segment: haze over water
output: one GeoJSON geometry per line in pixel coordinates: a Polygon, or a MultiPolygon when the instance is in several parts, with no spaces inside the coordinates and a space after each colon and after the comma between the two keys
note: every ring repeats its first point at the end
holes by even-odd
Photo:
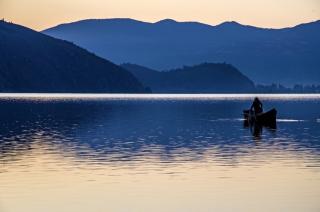
{"type": "Polygon", "coordinates": [[[265,110],[275,107],[278,111],[278,122],[276,130],[263,128],[261,132],[243,125],[242,110],[248,108],[254,95],[96,95],[0,94],[0,101],[0,165],[0,211],[169,211],[319,211],[320,183],[320,95],[261,95],[265,110]]]}

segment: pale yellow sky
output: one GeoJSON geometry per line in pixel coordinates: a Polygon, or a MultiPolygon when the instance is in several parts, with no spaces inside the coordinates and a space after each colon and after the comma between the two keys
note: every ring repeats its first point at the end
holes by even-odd
{"type": "Polygon", "coordinates": [[[181,21],[197,21],[213,25],[226,21],[236,21],[245,24],[263,27],[281,28],[320,19],[320,0],[0,0],[0,18],[32,28],[37,30],[41,30],[58,24],[75,21],[83,19],[98,18],[131,18],[146,21],[154,22],[162,19],[169,18],[181,21]]]}

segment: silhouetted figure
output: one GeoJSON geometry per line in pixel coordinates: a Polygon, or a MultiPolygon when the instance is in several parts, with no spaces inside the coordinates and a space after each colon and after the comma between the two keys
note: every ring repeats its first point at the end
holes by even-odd
{"type": "Polygon", "coordinates": [[[258,114],[263,112],[263,106],[260,100],[256,97],[254,100],[250,109],[253,110],[254,110],[255,114],[258,114]]]}

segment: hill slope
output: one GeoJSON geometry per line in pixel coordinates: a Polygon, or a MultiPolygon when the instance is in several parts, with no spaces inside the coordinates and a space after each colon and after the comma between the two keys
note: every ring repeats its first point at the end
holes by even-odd
{"type": "Polygon", "coordinates": [[[131,64],[123,64],[122,67],[128,70],[132,73],[145,85],[151,88],[154,93],[231,93],[229,92],[235,93],[252,92],[255,90],[254,83],[232,66],[227,64],[222,64],[204,63],[202,64],[173,70],[166,72],[161,72],[137,65],[131,64]]]}
{"type": "Polygon", "coordinates": [[[120,67],[85,50],[69,42],[56,39],[43,34],[18,25],[0,21],[0,92],[84,92],[99,93],[103,92],[112,93],[124,93],[143,92],[144,89],[140,82],[130,73],[120,67]]]}
{"type": "Polygon", "coordinates": [[[320,83],[320,62],[319,58],[320,52],[320,21],[299,25],[291,28],[277,29],[267,29],[247,26],[234,22],[228,22],[215,26],[192,22],[178,22],[168,19],[153,23],[142,22],[129,19],[106,19],[102,20],[85,20],[61,25],[45,30],[46,34],[71,41],[103,57],[108,58],[117,63],[123,63],[128,62],[143,65],[158,70],[169,69],[189,65],[199,64],[205,61],[210,62],[226,62],[236,66],[257,83],[269,83],[273,82],[286,84],[303,83],[320,83]]]}

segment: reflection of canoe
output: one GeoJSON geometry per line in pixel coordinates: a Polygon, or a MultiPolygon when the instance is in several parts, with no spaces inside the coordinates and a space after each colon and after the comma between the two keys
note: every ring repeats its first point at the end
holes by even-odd
{"type": "Polygon", "coordinates": [[[246,120],[250,123],[258,124],[260,125],[274,127],[276,126],[276,121],[277,113],[276,109],[273,109],[269,111],[264,113],[256,114],[253,112],[249,110],[244,110],[243,113],[245,120],[246,120]]]}

